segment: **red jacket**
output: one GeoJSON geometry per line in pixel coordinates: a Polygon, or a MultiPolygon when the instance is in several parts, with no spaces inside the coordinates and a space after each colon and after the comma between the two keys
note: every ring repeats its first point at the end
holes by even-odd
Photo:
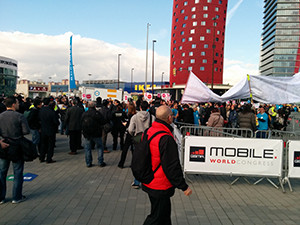
{"type": "Polygon", "coordinates": [[[159,131],[166,131],[167,133],[162,133],[153,138],[150,144],[151,157],[152,161],[152,170],[154,171],[158,166],[161,163],[158,170],[154,173],[154,179],[148,184],[143,184],[143,190],[150,194],[156,191],[162,193],[165,191],[172,195],[173,195],[175,187],[183,190],[186,190],[188,186],[185,182],[182,171],[180,163],[178,154],[177,145],[172,134],[172,127],[163,121],[157,119],[152,125],[149,129],[147,134],[149,139],[155,133],[159,131]]]}

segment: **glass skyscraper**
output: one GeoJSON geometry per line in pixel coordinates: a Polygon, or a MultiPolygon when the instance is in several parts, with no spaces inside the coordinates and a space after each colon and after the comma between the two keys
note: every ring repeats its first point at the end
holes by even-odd
{"type": "Polygon", "coordinates": [[[299,71],[300,61],[300,37],[299,33],[300,29],[299,17],[300,13],[300,0],[264,0],[264,17],[262,38],[260,66],[260,74],[270,76],[291,76],[299,71]]]}
{"type": "Polygon", "coordinates": [[[4,95],[7,96],[12,95],[15,93],[17,80],[18,74],[17,76],[18,68],[17,62],[16,60],[0,56],[0,95],[4,95]]]}

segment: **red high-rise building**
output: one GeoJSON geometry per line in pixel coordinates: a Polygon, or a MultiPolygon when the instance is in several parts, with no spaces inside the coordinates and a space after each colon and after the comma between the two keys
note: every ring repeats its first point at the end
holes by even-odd
{"type": "Polygon", "coordinates": [[[225,26],[226,22],[227,0],[174,0],[173,5],[172,31],[171,46],[170,79],[170,84],[175,85],[186,84],[189,75],[189,71],[192,71],[199,79],[208,84],[222,84],[223,80],[223,69],[224,47],[225,26]]]}

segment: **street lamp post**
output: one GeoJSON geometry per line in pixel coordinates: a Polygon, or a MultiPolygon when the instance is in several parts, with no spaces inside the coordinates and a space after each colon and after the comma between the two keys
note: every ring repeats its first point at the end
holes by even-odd
{"type": "Polygon", "coordinates": [[[132,88],[133,78],[133,74],[134,68],[132,68],[131,71],[131,94],[132,92],[132,88]]]}
{"type": "Polygon", "coordinates": [[[151,41],[153,42],[152,57],[152,95],[154,98],[154,43],[157,41],[155,40],[151,41]]]}
{"type": "Polygon", "coordinates": [[[145,77],[145,87],[144,89],[146,93],[147,91],[147,77],[148,61],[148,41],[149,31],[149,27],[152,25],[149,23],[147,23],[147,31],[146,46],[146,62],[145,77]]]}
{"type": "Polygon", "coordinates": [[[89,73],[88,75],[89,77],[89,87],[91,87],[91,78],[92,74],[89,73]]]}
{"type": "Polygon", "coordinates": [[[118,91],[120,87],[120,60],[121,54],[118,54],[118,76],[117,87],[118,91]]]}
{"type": "Polygon", "coordinates": [[[218,17],[214,17],[213,19],[212,17],[213,23],[213,42],[212,49],[213,47],[212,52],[213,56],[212,57],[212,76],[211,89],[213,92],[214,77],[214,66],[215,62],[214,62],[215,46],[215,32],[216,22],[215,22],[217,18],[218,17]]]}

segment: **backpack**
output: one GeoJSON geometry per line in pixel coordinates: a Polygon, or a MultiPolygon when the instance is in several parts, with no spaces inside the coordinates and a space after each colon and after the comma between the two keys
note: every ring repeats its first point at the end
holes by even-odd
{"type": "Polygon", "coordinates": [[[95,122],[92,116],[89,116],[87,115],[83,117],[82,123],[82,127],[83,135],[85,138],[88,138],[92,137],[95,132],[94,126],[95,128],[95,122]]]}
{"type": "Polygon", "coordinates": [[[144,131],[142,138],[140,142],[135,144],[135,148],[132,154],[132,156],[131,169],[134,176],[137,180],[143,183],[148,184],[154,179],[154,173],[158,170],[161,165],[160,163],[154,171],[153,172],[152,167],[150,146],[150,143],[155,136],[162,133],[168,133],[165,131],[159,131],[155,133],[151,136],[149,140],[148,139],[148,135],[147,133],[149,128],[144,131]]]}

